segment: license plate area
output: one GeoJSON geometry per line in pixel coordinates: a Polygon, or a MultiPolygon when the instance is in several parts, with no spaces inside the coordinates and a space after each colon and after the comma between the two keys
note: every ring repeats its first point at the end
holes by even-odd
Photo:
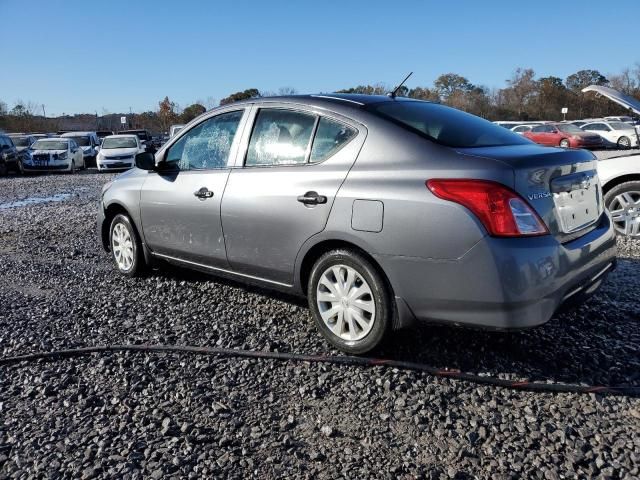
{"type": "Polygon", "coordinates": [[[551,190],[559,219],[560,227],[563,233],[573,233],[589,226],[596,222],[601,213],[601,193],[596,170],[591,171],[581,172],[556,178],[551,181],[551,190]]]}

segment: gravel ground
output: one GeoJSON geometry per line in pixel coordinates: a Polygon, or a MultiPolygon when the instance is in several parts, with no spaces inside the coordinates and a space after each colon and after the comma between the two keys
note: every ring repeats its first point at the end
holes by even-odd
{"type": "MultiPolygon", "coordinates": [[[[381,367],[370,368],[158,354],[127,354],[123,353],[0,368],[0,477],[159,478],[245,477],[274,478],[636,478],[640,477],[640,399],[631,397],[518,392],[381,367]]],[[[0,352],[3,356],[68,347],[117,343],[159,343],[335,354],[316,333],[304,301],[177,269],[157,271],[142,279],[126,279],[116,274],[95,235],[96,202],[101,186],[111,175],[88,174],[0,178],[0,352]],[[43,204],[23,200],[56,196],[43,204]]],[[[422,325],[395,334],[379,355],[507,378],[613,385],[640,384],[639,243],[619,241],[620,266],[592,301],[533,330],[510,334],[422,325]]]]}

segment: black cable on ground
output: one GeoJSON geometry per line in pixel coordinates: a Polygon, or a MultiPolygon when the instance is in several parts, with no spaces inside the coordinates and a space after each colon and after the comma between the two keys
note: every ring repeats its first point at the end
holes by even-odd
{"type": "Polygon", "coordinates": [[[183,353],[229,357],[319,363],[362,367],[381,366],[423,372],[433,376],[459,379],[473,383],[535,392],[572,393],[584,394],[588,393],[630,395],[640,395],[640,386],[590,386],[562,383],[549,383],[507,380],[491,376],[485,376],[453,370],[441,369],[424,364],[399,360],[349,356],[330,356],[235,349],[211,347],[157,345],[107,345],[34,353],[0,358],[0,366],[5,366],[39,360],[55,360],[99,353],[123,352],[166,353],[183,353]]]}

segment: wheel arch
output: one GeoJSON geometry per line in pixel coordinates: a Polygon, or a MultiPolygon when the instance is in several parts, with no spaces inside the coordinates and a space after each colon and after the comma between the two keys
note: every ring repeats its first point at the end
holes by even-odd
{"type": "Polygon", "coordinates": [[[142,237],[138,228],[132,216],[125,206],[117,202],[113,202],[106,207],[104,211],[104,220],[101,226],[101,238],[103,247],[106,251],[110,251],[109,231],[113,218],[119,214],[125,214],[131,221],[131,223],[142,242],[142,237]]]}
{"type": "Polygon", "coordinates": [[[305,296],[306,294],[312,268],[316,261],[325,253],[331,250],[342,248],[349,249],[356,251],[367,259],[371,263],[381,276],[387,287],[390,298],[393,302],[394,308],[392,327],[395,330],[409,326],[415,321],[415,316],[404,300],[400,297],[396,296],[394,288],[387,274],[375,257],[369,253],[367,248],[359,242],[351,239],[329,237],[316,241],[313,245],[308,245],[306,250],[301,256],[296,277],[296,286],[305,296]]]}
{"type": "Polygon", "coordinates": [[[623,175],[613,178],[603,185],[603,194],[605,195],[614,188],[620,184],[632,181],[640,181],[640,173],[634,173],[628,174],[623,175]]]}

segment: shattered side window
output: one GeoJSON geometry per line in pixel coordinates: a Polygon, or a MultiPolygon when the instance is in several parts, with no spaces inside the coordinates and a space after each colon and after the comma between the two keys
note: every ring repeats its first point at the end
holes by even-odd
{"type": "Polygon", "coordinates": [[[247,154],[245,165],[249,166],[268,165],[288,165],[306,163],[307,155],[317,116],[305,113],[276,109],[261,109],[257,115],[247,154]]]}
{"type": "Polygon", "coordinates": [[[231,147],[241,119],[243,114],[242,110],[219,115],[211,118],[193,128],[180,138],[167,152],[167,162],[176,164],[180,170],[202,170],[222,168],[226,167],[231,147]]]}

